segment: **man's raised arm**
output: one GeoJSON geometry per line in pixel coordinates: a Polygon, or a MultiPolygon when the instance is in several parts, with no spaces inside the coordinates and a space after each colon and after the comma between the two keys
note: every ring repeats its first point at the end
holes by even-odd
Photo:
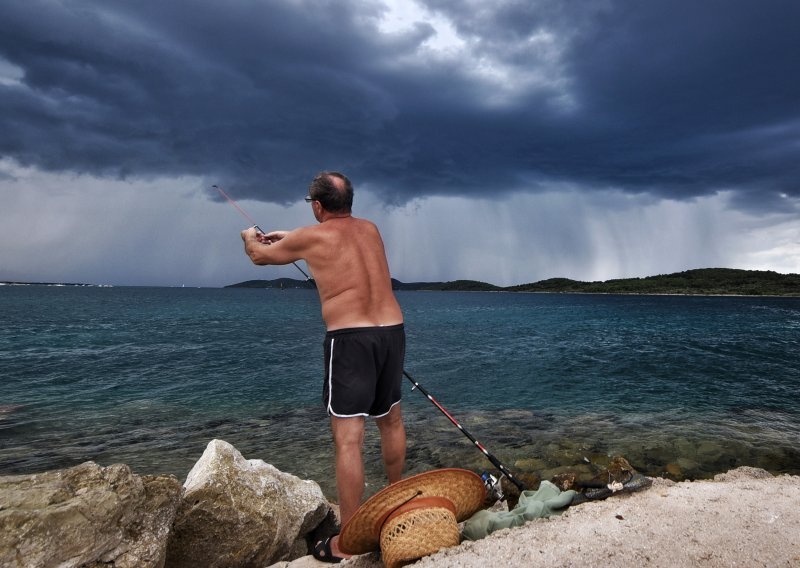
{"type": "Polygon", "coordinates": [[[241,235],[246,253],[255,265],[285,265],[301,259],[303,252],[302,244],[303,240],[302,229],[298,229],[294,231],[274,231],[265,234],[258,231],[255,227],[242,231],[241,235]]]}

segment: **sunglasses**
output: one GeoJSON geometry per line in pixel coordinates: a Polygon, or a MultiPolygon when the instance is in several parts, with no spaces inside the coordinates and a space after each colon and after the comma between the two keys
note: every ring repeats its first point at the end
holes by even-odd
{"type": "Polygon", "coordinates": [[[317,200],[309,196],[307,196],[304,198],[305,202],[309,203],[313,201],[317,201],[317,200]]]}

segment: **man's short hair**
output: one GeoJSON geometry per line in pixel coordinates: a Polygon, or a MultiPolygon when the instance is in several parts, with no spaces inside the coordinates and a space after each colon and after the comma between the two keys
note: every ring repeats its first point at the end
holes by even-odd
{"type": "Polygon", "coordinates": [[[318,174],[313,180],[309,188],[309,196],[313,199],[319,201],[323,208],[327,211],[333,213],[351,213],[353,197],[353,188],[351,182],[345,175],[338,172],[330,172],[326,171],[318,174]]]}

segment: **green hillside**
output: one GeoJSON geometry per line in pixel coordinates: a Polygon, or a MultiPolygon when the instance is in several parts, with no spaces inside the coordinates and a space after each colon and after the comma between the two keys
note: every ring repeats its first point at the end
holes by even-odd
{"type": "Polygon", "coordinates": [[[506,288],[508,291],[542,292],[607,293],[612,294],[668,294],[733,295],[800,295],[800,274],[781,274],[771,271],[755,271],[719,268],[692,270],[665,275],[652,276],[641,278],[615,279],[602,282],[584,282],[558,278],[506,288]]]}
{"type": "MultiPolygon", "coordinates": [[[[504,287],[473,280],[460,280],[445,282],[420,282],[406,283],[393,279],[392,284],[394,290],[429,291],[488,291],[566,293],[645,294],[728,295],[755,295],[800,296],[800,274],[782,274],[771,271],[759,271],[719,268],[691,270],[665,275],[591,282],[585,282],[562,278],[554,278],[526,284],[504,287]]],[[[232,285],[227,287],[266,288],[313,288],[313,282],[282,278],[275,280],[253,280],[232,285]]]]}

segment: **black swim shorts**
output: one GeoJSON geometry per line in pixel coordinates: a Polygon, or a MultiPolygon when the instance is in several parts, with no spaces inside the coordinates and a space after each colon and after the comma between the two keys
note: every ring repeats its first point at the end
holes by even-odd
{"type": "Polygon", "coordinates": [[[370,416],[379,417],[386,415],[394,405],[400,402],[405,348],[405,335],[403,323],[393,326],[350,328],[327,332],[324,343],[325,365],[325,378],[323,390],[323,401],[329,414],[338,417],[370,416]]]}

